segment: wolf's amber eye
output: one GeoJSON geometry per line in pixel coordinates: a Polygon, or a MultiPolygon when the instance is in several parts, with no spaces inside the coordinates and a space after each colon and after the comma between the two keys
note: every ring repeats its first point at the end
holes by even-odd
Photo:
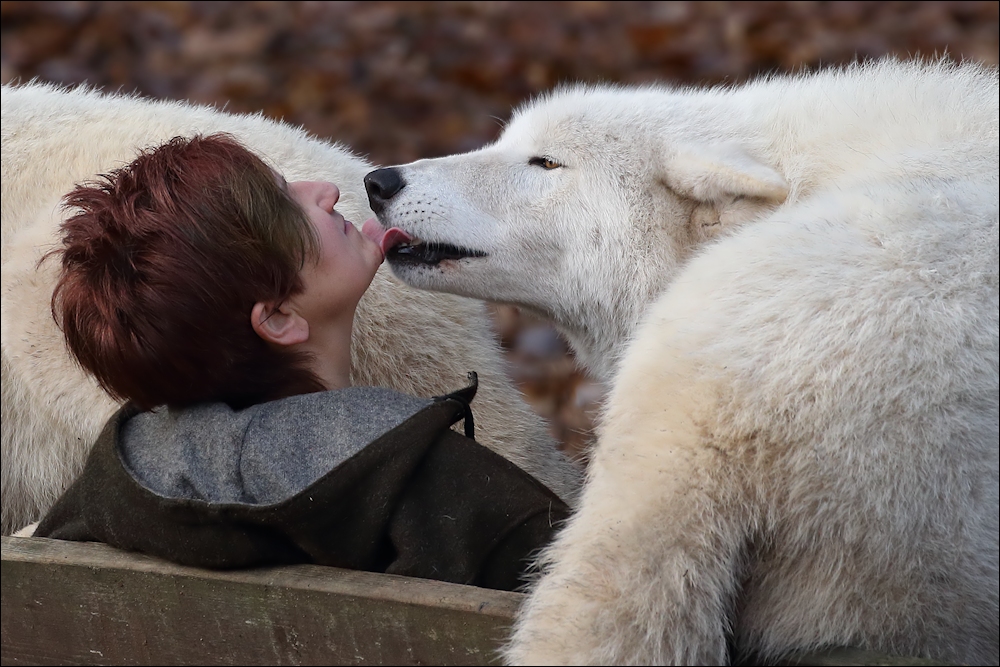
{"type": "Polygon", "coordinates": [[[535,166],[539,166],[545,169],[550,170],[562,167],[563,165],[548,157],[534,157],[529,160],[529,165],[535,166]]]}

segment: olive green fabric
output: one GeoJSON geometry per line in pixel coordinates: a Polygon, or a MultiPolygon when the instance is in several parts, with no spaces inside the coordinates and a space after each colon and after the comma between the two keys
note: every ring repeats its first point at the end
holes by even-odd
{"type": "Polygon", "coordinates": [[[472,387],[434,401],[339,464],[296,495],[274,504],[224,503],[158,495],[137,482],[122,462],[119,439],[124,425],[137,411],[124,407],[105,426],[81,475],[40,523],[35,536],[82,541],[99,541],[184,564],[214,568],[234,568],[268,564],[305,562],[427,578],[508,590],[517,589],[530,558],[549,541],[569,510],[554,493],[512,463],[449,428],[463,417],[471,433],[470,401],[476,389],[472,387]]]}

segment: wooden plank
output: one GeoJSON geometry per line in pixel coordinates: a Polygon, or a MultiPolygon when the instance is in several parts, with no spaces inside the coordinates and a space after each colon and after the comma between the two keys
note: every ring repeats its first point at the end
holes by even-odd
{"type": "Polygon", "coordinates": [[[308,664],[475,665],[496,663],[495,648],[503,638],[522,595],[432,581],[307,565],[235,571],[213,571],[185,567],[91,543],[69,543],[43,538],[2,538],[2,616],[0,624],[3,664],[182,664],[197,665],[308,664]]]}
{"type": "Polygon", "coordinates": [[[946,665],[940,661],[920,658],[891,656],[855,648],[834,648],[822,652],[806,653],[788,657],[777,664],[782,666],[793,667],[803,666],[824,667],[858,667],[862,666],[885,667],[925,667],[946,665]]]}
{"type": "MultiPolygon", "coordinates": [[[[187,567],[93,543],[78,543],[44,539],[2,537],[0,664],[81,665],[105,664],[248,665],[262,664],[479,665],[498,663],[497,648],[504,639],[523,595],[433,581],[307,565],[220,572],[187,567]]],[[[779,663],[785,665],[940,665],[924,659],[891,657],[850,647],[793,656],[779,663]]]]}

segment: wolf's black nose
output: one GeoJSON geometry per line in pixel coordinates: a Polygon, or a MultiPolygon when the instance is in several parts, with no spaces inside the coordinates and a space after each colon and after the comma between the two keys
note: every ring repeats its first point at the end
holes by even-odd
{"type": "Polygon", "coordinates": [[[364,178],[364,183],[368,196],[371,209],[377,214],[381,213],[389,200],[405,186],[401,173],[398,169],[390,167],[377,169],[367,174],[364,178]]]}

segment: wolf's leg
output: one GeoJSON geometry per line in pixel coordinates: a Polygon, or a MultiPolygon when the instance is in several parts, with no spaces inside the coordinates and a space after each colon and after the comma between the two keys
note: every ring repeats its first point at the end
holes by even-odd
{"type": "Polygon", "coordinates": [[[543,559],[551,565],[532,592],[520,616],[507,660],[520,664],[723,664],[727,659],[727,618],[741,574],[745,545],[756,519],[742,477],[738,448],[720,445],[712,438],[709,415],[718,398],[712,383],[697,379],[698,369],[685,354],[673,354],[659,341],[643,351],[641,339],[626,359],[610,401],[580,509],[543,559]]]}

